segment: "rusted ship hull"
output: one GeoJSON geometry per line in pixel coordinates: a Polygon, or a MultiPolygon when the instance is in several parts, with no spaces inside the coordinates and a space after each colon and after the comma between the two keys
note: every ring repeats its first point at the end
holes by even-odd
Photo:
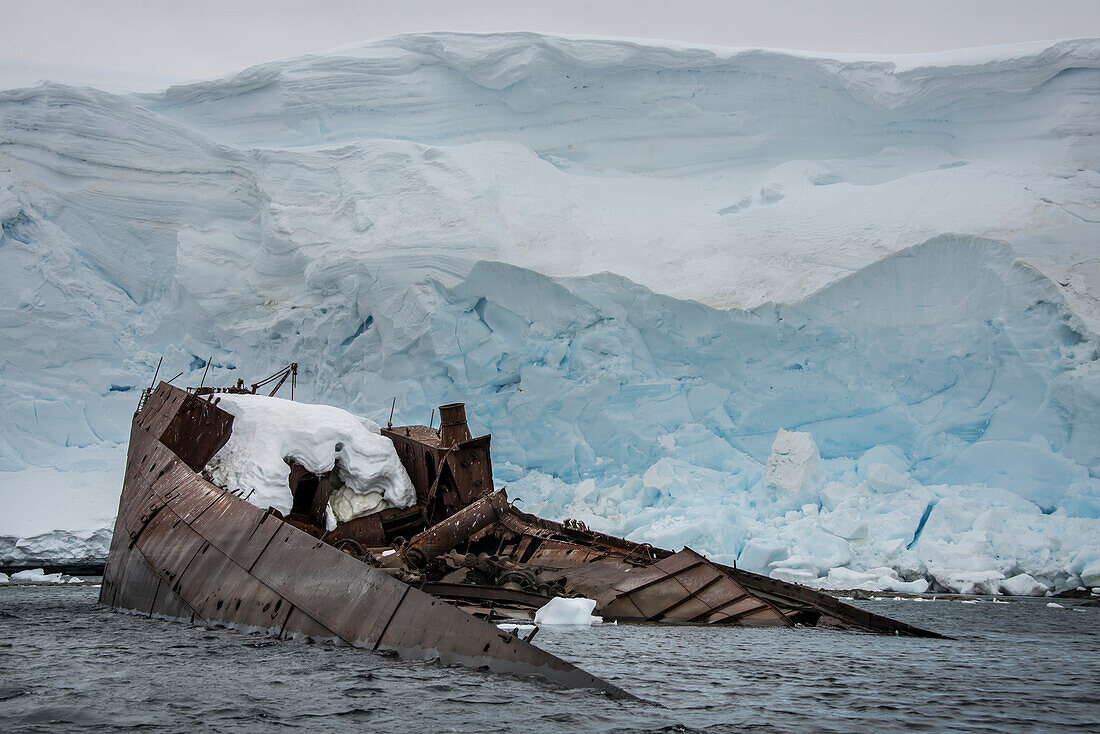
{"type": "Polygon", "coordinates": [[[233,418],[205,399],[161,383],[134,417],[123,491],[100,597],[101,604],[138,614],[264,631],[283,637],[298,635],[339,640],[357,647],[395,652],[405,658],[429,658],[504,673],[543,677],[564,686],[594,688],[616,697],[631,697],[621,689],[354,558],[206,481],[198,472],[228,438],[233,418]]]}
{"type": "Polygon", "coordinates": [[[290,460],[289,487],[295,508],[285,518],[272,508],[265,511],[209,482],[202,470],[233,433],[233,416],[218,408],[215,392],[191,393],[163,383],[145,394],[133,421],[124,486],[99,601],[107,606],[144,615],[261,630],[283,637],[299,635],[340,640],[353,646],[551,680],[564,686],[595,688],[619,698],[630,694],[496,627],[493,621],[528,620],[555,595],[596,600],[595,614],[621,621],[785,627],[800,625],[925,637],[941,636],[846,605],[820,592],[715,563],[688,548],[674,552],[591,531],[577,521],[554,522],[518,511],[493,483],[489,435],[471,438],[461,404],[442,406],[440,429],[423,426],[386,427],[381,433],[390,439],[416,491],[416,504],[352,519],[326,531],[325,513],[335,478],[314,475],[290,460]]]}

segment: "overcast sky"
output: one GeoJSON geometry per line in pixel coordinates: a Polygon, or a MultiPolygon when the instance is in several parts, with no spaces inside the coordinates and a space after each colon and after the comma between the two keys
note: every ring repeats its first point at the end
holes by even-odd
{"type": "Polygon", "coordinates": [[[659,2],[648,0],[411,0],[407,1],[293,0],[0,0],[0,27],[4,28],[0,62],[9,72],[18,67],[83,66],[175,80],[215,77],[261,62],[324,50],[388,34],[434,30],[496,31],[517,30],[658,38],[706,44],[872,53],[904,53],[1071,37],[1100,36],[1100,0],[666,0],[659,2]]]}

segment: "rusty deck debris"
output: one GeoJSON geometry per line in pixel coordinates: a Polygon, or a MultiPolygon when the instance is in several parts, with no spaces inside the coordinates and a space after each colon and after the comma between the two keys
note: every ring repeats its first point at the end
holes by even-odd
{"type": "Polygon", "coordinates": [[[256,507],[204,477],[203,467],[231,436],[234,417],[216,406],[218,392],[255,392],[258,386],[186,390],[162,382],[144,393],[133,420],[123,490],[100,597],[102,605],[143,615],[264,631],[280,637],[304,636],[340,640],[354,646],[519,675],[539,676],[566,687],[594,688],[621,699],[632,695],[498,628],[493,622],[533,619],[535,611],[556,596],[596,599],[595,615],[621,621],[768,627],[816,626],[923,637],[940,635],[855,608],[814,590],[714,563],[688,548],[674,552],[592,531],[577,521],[554,522],[518,511],[493,481],[489,435],[472,437],[462,403],[440,407],[440,428],[418,425],[384,427],[416,490],[417,503],[406,509],[390,508],[324,529],[331,482],[289,461],[294,510],[288,515],[256,507]]]}

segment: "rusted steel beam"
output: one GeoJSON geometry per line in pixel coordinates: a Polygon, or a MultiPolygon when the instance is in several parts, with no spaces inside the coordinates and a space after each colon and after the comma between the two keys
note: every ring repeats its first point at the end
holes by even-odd
{"type": "Polygon", "coordinates": [[[404,551],[405,559],[415,568],[421,568],[429,560],[449,551],[481,530],[496,522],[504,509],[508,507],[506,494],[502,491],[496,491],[471,504],[448,518],[434,525],[411,539],[404,551]]]}
{"type": "Polygon", "coordinates": [[[549,602],[551,597],[529,592],[496,586],[491,586],[436,582],[422,584],[419,588],[423,591],[432,595],[452,599],[467,599],[510,603],[538,608],[549,602]]]}
{"type": "MultiPolygon", "coordinates": [[[[607,554],[615,555],[625,559],[632,558],[643,565],[673,554],[669,551],[654,548],[648,544],[635,542],[593,531],[567,527],[563,524],[525,513],[510,505],[501,516],[501,523],[510,530],[521,535],[569,544],[575,548],[583,548],[589,560],[607,554]]],[[[541,558],[535,557],[536,563],[541,558]]]]}
{"type": "Polygon", "coordinates": [[[815,590],[757,574],[741,569],[722,567],[749,591],[780,606],[810,607],[825,617],[833,617],[841,627],[884,633],[894,633],[905,636],[945,639],[950,639],[944,635],[917,627],[854,607],[815,590]]]}

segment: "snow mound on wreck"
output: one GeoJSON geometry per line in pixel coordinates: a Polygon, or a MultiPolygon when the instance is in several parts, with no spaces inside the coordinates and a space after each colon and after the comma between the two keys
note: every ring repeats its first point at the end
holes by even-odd
{"type": "Polygon", "coordinates": [[[346,489],[363,496],[379,494],[392,506],[407,507],[415,502],[415,491],[391,441],[380,435],[378,424],[335,407],[297,402],[268,396],[221,394],[218,406],[235,417],[229,442],[213,456],[206,467],[215,483],[243,496],[251,503],[262,508],[273,507],[286,515],[294,502],[289,487],[290,460],[319,476],[327,474],[335,468],[346,489]]]}

